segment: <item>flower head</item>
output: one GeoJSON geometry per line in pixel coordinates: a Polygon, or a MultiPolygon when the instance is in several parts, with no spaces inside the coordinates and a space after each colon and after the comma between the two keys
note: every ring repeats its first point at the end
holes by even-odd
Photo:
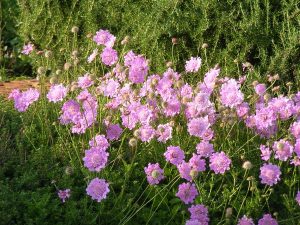
{"type": "Polygon", "coordinates": [[[210,166],[211,170],[212,170],[217,174],[222,173],[220,174],[224,174],[226,170],[229,170],[230,168],[231,161],[229,157],[222,151],[223,152],[217,152],[212,154],[210,158],[210,166]]]}
{"type": "Polygon", "coordinates": [[[252,219],[247,217],[245,215],[241,218],[240,218],[237,225],[255,225],[252,219]]]}
{"type": "Polygon", "coordinates": [[[58,193],[59,198],[61,199],[63,203],[70,197],[70,189],[67,189],[63,190],[59,190],[58,193]]]}
{"type": "Polygon", "coordinates": [[[276,165],[274,165],[270,163],[268,164],[264,164],[260,169],[260,173],[261,183],[266,184],[272,186],[277,183],[280,179],[281,172],[279,167],[276,165]]]}
{"type": "Polygon", "coordinates": [[[189,61],[186,61],[186,63],[185,68],[186,72],[197,72],[201,66],[202,61],[200,57],[191,57],[189,61]]]}
{"type": "Polygon", "coordinates": [[[106,165],[108,159],[109,153],[108,153],[104,150],[98,147],[93,147],[90,149],[85,151],[85,157],[83,158],[84,164],[84,166],[88,168],[90,171],[94,171],[98,172],[102,170],[106,165]]]}
{"type": "Polygon", "coordinates": [[[104,179],[94,178],[89,184],[86,189],[87,194],[94,200],[95,200],[98,202],[100,202],[107,197],[107,193],[108,194],[110,190],[109,189],[109,185],[104,179]]]}
{"type": "Polygon", "coordinates": [[[209,220],[208,214],[208,210],[206,206],[201,204],[197,204],[199,205],[193,205],[187,210],[190,212],[191,216],[190,218],[196,220],[197,220],[201,223],[199,224],[208,224],[209,220]]]}
{"type": "Polygon", "coordinates": [[[122,129],[119,124],[110,124],[107,126],[106,135],[107,137],[110,141],[119,139],[120,136],[123,130],[122,129]]]}
{"type": "Polygon", "coordinates": [[[67,88],[62,85],[64,84],[56,84],[58,85],[53,85],[51,86],[49,91],[47,95],[48,100],[50,101],[48,102],[55,102],[53,103],[61,101],[66,97],[68,90],[67,88]]]}
{"type": "Polygon", "coordinates": [[[177,191],[176,196],[180,198],[185,204],[192,203],[198,194],[198,192],[194,184],[187,182],[189,183],[184,183],[180,184],[178,188],[178,193],[177,191]]]}
{"type": "Polygon", "coordinates": [[[30,43],[28,43],[28,44],[23,46],[22,54],[29,55],[34,49],[34,45],[30,43]]]}
{"type": "Polygon", "coordinates": [[[170,162],[171,164],[176,165],[180,164],[184,159],[185,158],[184,153],[180,148],[181,147],[175,146],[169,146],[168,148],[167,146],[167,150],[164,154],[164,155],[166,159],[166,161],[170,162]]]}
{"type": "Polygon", "coordinates": [[[118,55],[117,51],[109,47],[105,47],[107,48],[104,48],[102,54],[101,53],[101,58],[103,63],[108,66],[112,66],[114,64],[118,61],[118,55]]]}
{"type": "Polygon", "coordinates": [[[266,214],[262,217],[264,218],[262,218],[258,221],[258,225],[278,225],[278,222],[273,218],[272,217],[270,214],[266,214]]]}
{"type": "Polygon", "coordinates": [[[93,39],[96,43],[98,45],[103,45],[107,47],[113,47],[114,43],[116,39],[116,37],[112,35],[109,31],[105,30],[100,29],[102,30],[97,31],[95,37],[94,35],[93,39]]]}
{"type": "Polygon", "coordinates": [[[163,175],[163,171],[160,167],[158,163],[154,164],[149,163],[147,167],[144,168],[145,174],[146,172],[148,182],[150,185],[154,185],[159,183],[164,177],[163,175]]]}

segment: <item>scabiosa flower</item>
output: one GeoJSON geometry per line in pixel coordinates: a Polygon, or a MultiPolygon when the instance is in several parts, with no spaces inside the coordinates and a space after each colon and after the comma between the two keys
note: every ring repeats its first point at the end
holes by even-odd
{"type": "Polygon", "coordinates": [[[49,91],[47,95],[47,97],[50,103],[51,102],[58,102],[63,100],[63,98],[65,98],[67,94],[68,90],[67,88],[62,85],[64,84],[56,84],[58,85],[53,85],[51,86],[49,91]]]}
{"type": "Polygon", "coordinates": [[[89,63],[93,62],[98,54],[98,49],[94,49],[91,55],[88,57],[87,62],[89,63]]]}
{"type": "Polygon", "coordinates": [[[207,158],[211,156],[211,155],[214,151],[213,145],[207,141],[201,141],[196,147],[197,153],[199,156],[207,158]]]}
{"type": "Polygon", "coordinates": [[[260,169],[260,173],[261,183],[266,184],[272,186],[277,183],[280,179],[281,172],[279,167],[276,165],[270,164],[272,163],[267,164],[265,163],[260,169]]]}
{"type": "Polygon", "coordinates": [[[155,129],[149,125],[143,125],[145,126],[140,127],[138,131],[139,131],[139,138],[144,142],[149,142],[154,138],[155,134],[155,129]]]}
{"type": "Polygon", "coordinates": [[[104,135],[97,135],[89,141],[89,145],[92,147],[98,147],[100,149],[105,151],[109,146],[109,144],[107,140],[104,135]]]}
{"type": "Polygon", "coordinates": [[[90,75],[88,73],[83,76],[81,77],[78,77],[78,87],[82,88],[83,89],[87,88],[94,84],[94,83],[90,75]]]}
{"type": "Polygon", "coordinates": [[[177,198],[178,197],[186,204],[192,203],[198,194],[198,192],[194,184],[187,182],[189,183],[184,183],[180,184],[178,188],[178,192],[176,194],[177,198]]]}
{"type": "Polygon", "coordinates": [[[147,176],[148,183],[151,185],[159,184],[160,181],[164,178],[163,174],[163,170],[161,169],[159,164],[158,163],[154,164],[149,163],[147,167],[144,168],[144,170],[147,176]]]}
{"type": "Polygon", "coordinates": [[[201,204],[197,204],[199,205],[193,205],[187,210],[190,212],[191,216],[190,218],[196,220],[198,220],[201,225],[208,225],[209,219],[208,214],[208,210],[206,206],[201,204]]]}
{"type": "Polygon", "coordinates": [[[133,83],[142,83],[145,81],[145,77],[147,74],[149,69],[148,65],[148,61],[142,56],[136,56],[132,61],[129,68],[129,80],[133,83]]]}
{"type": "Polygon", "coordinates": [[[31,104],[36,101],[37,101],[40,95],[38,90],[30,88],[27,91],[21,92],[17,89],[14,90],[10,93],[9,98],[14,100],[14,105],[16,109],[20,112],[22,112],[26,111],[31,104]]]}
{"type": "Polygon", "coordinates": [[[192,173],[192,169],[188,162],[183,162],[179,164],[178,163],[177,168],[180,174],[180,177],[186,179],[186,180],[191,182],[196,176],[197,175],[197,171],[194,170],[192,173]]]}
{"type": "Polygon", "coordinates": [[[257,86],[256,84],[254,88],[256,93],[257,94],[260,96],[263,96],[265,94],[266,90],[266,85],[264,84],[257,84],[257,86]]]}
{"type": "Polygon", "coordinates": [[[94,171],[98,172],[102,170],[106,165],[109,154],[104,150],[98,147],[93,147],[90,149],[85,151],[85,157],[83,158],[84,164],[84,166],[88,168],[90,171],[94,171]]]}
{"type": "Polygon", "coordinates": [[[107,137],[110,141],[119,139],[120,136],[123,130],[122,129],[119,124],[110,124],[107,126],[106,135],[107,137]]]}
{"type": "Polygon", "coordinates": [[[262,160],[267,161],[270,159],[271,153],[270,148],[264,145],[260,145],[261,157],[262,160]]]}
{"type": "Polygon", "coordinates": [[[166,143],[166,141],[172,138],[172,130],[173,130],[172,126],[168,123],[166,124],[162,124],[158,125],[156,132],[156,134],[158,137],[157,141],[158,140],[160,142],[166,143]]]}
{"type": "Polygon", "coordinates": [[[231,161],[229,157],[222,151],[222,152],[213,153],[210,158],[210,166],[211,170],[212,170],[217,174],[224,174],[226,170],[229,170],[230,168],[231,161]]]}
{"type": "Polygon", "coordinates": [[[175,146],[169,146],[168,148],[167,146],[167,150],[164,154],[164,155],[166,159],[166,161],[170,162],[171,164],[176,165],[180,164],[184,159],[185,158],[184,153],[180,148],[181,147],[175,146]]]}
{"type": "Polygon", "coordinates": [[[299,206],[300,206],[300,191],[298,191],[295,199],[299,206]]]}
{"type": "Polygon", "coordinates": [[[89,184],[86,189],[87,194],[94,200],[98,201],[96,202],[100,202],[104,199],[106,199],[107,195],[110,191],[109,189],[109,185],[104,179],[94,178],[89,184]]]}
{"type": "Polygon", "coordinates": [[[197,72],[201,66],[202,61],[200,57],[191,57],[189,61],[186,61],[186,63],[185,68],[186,72],[197,72]]]}
{"type": "Polygon", "coordinates": [[[191,220],[187,220],[185,224],[186,225],[207,225],[205,224],[204,224],[199,221],[195,219],[189,219],[191,220]]]}
{"type": "Polygon", "coordinates": [[[193,156],[190,158],[189,163],[189,164],[193,171],[194,170],[198,172],[205,171],[206,169],[206,164],[204,159],[201,159],[201,156],[193,153],[193,156]]]}
{"type": "Polygon", "coordinates": [[[206,117],[202,117],[191,119],[188,124],[188,131],[190,135],[198,137],[202,137],[203,135],[207,130],[210,126],[207,115],[206,117]]]}
{"type": "Polygon", "coordinates": [[[63,204],[66,200],[67,199],[70,197],[70,189],[67,189],[63,190],[59,190],[58,193],[58,197],[62,200],[63,204]]]}
{"type": "Polygon", "coordinates": [[[237,225],[255,225],[252,219],[253,218],[249,218],[244,215],[242,218],[240,218],[237,225]]]}
{"type": "Polygon", "coordinates": [[[294,148],[294,152],[298,155],[296,156],[300,157],[300,138],[298,138],[297,140],[296,138],[296,142],[294,148]]]}
{"type": "Polygon", "coordinates": [[[28,44],[23,46],[23,49],[21,53],[27,55],[29,55],[34,49],[34,45],[30,43],[28,43],[28,44]]]}
{"type": "Polygon", "coordinates": [[[117,81],[113,79],[108,79],[101,83],[100,86],[97,87],[97,91],[100,91],[98,92],[103,93],[104,96],[111,97],[116,97],[119,93],[120,83],[117,81]]]}
{"type": "Polygon", "coordinates": [[[241,85],[237,83],[235,79],[229,79],[226,83],[222,84],[220,92],[220,96],[221,102],[223,105],[228,107],[233,108],[237,106],[243,102],[244,97],[243,93],[239,90],[240,86],[241,85]]]}
{"type": "Polygon", "coordinates": [[[93,37],[93,41],[95,41],[97,45],[103,45],[107,47],[113,47],[114,43],[116,39],[116,37],[112,35],[109,31],[105,30],[100,29],[102,30],[97,31],[95,36],[93,37]]]}
{"type": "Polygon", "coordinates": [[[280,160],[283,161],[287,161],[287,159],[291,157],[293,152],[293,147],[289,142],[284,140],[282,140],[274,142],[273,147],[274,152],[275,150],[275,158],[280,160]]]}
{"type": "Polygon", "coordinates": [[[262,217],[264,218],[262,218],[258,221],[258,225],[278,225],[278,222],[273,218],[272,217],[270,214],[266,214],[262,217]]]}
{"type": "Polygon", "coordinates": [[[250,110],[249,104],[246,102],[244,102],[242,103],[236,107],[236,110],[238,117],[242,118],[246,116],[248,116],[248,114],[250,110]]]}
{"type": "Polygon", "coordinates": [[[117,51],[109,47],[105,47],[107,48],[104,48],[102,54],[101,53],[101,58],[103,63],[108,66],[112,66],[114,64],[118,61],[118,55],[117,51]]]}
{"type": "Polygon", "coordinates": [[[300,121],[296,121],[298,122],[294,122],[292,125],[291,124],[290,131],[295,138],[300,138],[300,121]]]}

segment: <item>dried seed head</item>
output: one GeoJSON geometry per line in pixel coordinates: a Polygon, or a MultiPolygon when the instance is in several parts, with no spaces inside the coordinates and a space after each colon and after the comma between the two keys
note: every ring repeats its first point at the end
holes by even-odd
{"type": "Polygon", "coordinates": [[[56,75],[60,75],[62,71],[59,69],[57,69],[55,73],[56,75]]]}
{"type": "Polygon", "coordinates": [[[133,148],[137,146],[137,139],[135,138],[131,138],[129,141],[129,146],[133,148]]]}
{"type": "Polygon", "coordinates": [[[74,33],[78,33],[79,29],[77,26],[74,26],[71,28],[71,32],[74,33]]]}
{"type": "Polygon", "coordinates": [[[225,213],[226,218],[230,218],[232,215],[233,211],[234,210],[230,207],[226,209],[226,215],[225,213]]]}
{"type": "Polygon", "coordinates": [[[55,76],[52,76],[49,81],[51,85],[52,84],[57,84],[58,80],[59,79],[55,76]]]}
{"type": "Polygon", "coordinates": [[[65,169],[65,174],[68,175],[72,175],[73,173],[73,168],[69,166],[68,165],[65,169]]]}
{"type": "Polygon", "coordinates": [[[172,40],[172,44],[174,45],[178,44],[178,39],[175,37],[174,37],[170,40],[172,40]]]}
{"type": "Polygon", "coordinates": [[[64,65],[64,70],[68,71],[71,67],[72,65],[68,62],[67,61],[64,65]]]}
{"type": "Polygon", "coordinates": [[[121,41],[121,45],[125,45],[129,43],[130,37],[129,36],[125,36],[123,40],[121,41]]]}
{"type": "Polygon", "coordinates": [[[50,58],[52,55],[52,51],[48,50],[46,50],[44,55],[45,55],[46,58],[50,58]]]}
{"type": "Polygon", "coordinates": [[[205,49],[209,47],[207,43],[203,43],[202,48],[203,49],[205,49]]]}
{"type": "Polygon", "coordinates": [[[246,170],[250,170],[253,166],[251,162],[249,161],[245,161],[242,166],[242,168],[246,170]]]}
{"type": "Polygon", "coordinates": [[[46,70],[44,67],[40,67],[37,69],[37,73],[40,75],[41,75],[45,74],[46,70]]]}
{"type": "Polygon", "coordinates": [[[172,67],[173,65],[174,64],[170,61],[169,60],[166,64],[167,67],[172,67]]]}

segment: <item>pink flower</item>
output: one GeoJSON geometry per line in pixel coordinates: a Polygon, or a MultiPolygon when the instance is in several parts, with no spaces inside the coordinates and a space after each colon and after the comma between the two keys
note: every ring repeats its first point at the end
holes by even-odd
{"type": "Polygon", "coordinates": [[[88,168],[90,171],[94,171],[98,172],[102,170],[106,165],[109,154],[104,150],[99,147],[93,147],[90,149],[85,151],[85,157],[83,158],[84,164],[84,166],[88,168]]]}
{"type": "Polygon", "coordinates": [[[120,124],[110,124],[107,126],[106,135],[107,137],[110,141],[119,139],[120,136],[123,130],[122,129],[119,125],[120,124]]]}
{"type": "Polygon", "coordinates": [[[168,149],[167,150],[164,154],[166,161],[167,161],[174,165],[179,165],[184,159],[185,158],[184,153],[180,148],[181,147],[175,146],[170,146],[166,148],[168,149]]]}
{"type": "Polygon", "coordinates": [[[191,57],[189,61],[186,61],[186,63],[185,68],[186,72],[197,72],[201,66],[202,61],[200,57],[191,57]]]}
{"type": "Polygon", "coordinates": [[[147,176],[148,183],[151,185],[159,184],[160,181],[164,178],[163,174],[163,170],[160,167],[158,163],[154,164],[149,163],[147,167],[144,168],[144,170],[147,176]]]}
{"type": "Polygon", "coordinates": [[[189,163],[189,164],[193,171],[194,170],[198,172],[201,172],[206,170],[206,163],[204,159],[201,159],[201,156],[193,153],[193,156],[190,158],[189,163]]]}
{"type": "Polygon", "coordinates": [[[271,153],[270,148],[264,145],[260,145],[261,156],[262,160],[267,161],[270,159],[271,153]]]}
{"type": "Polygon", "coordinates": [[[90,75],[88,73],[86,74],[82,77],[78,77],[78,86],[83,89],[90,87],[94,83],[90,75]]]}
{"type": "Polygon", "coordinates": [[[107,47],[113,47],[114,43],[116,39],[116,37],[112,35],[109,31],[105,30],[100,29],[102,30],[97,31],[95,37],[94,35],[93,39],[96,43],[98,45],[103,45],[107,47]]]}
{"type": "Polygon", "coordinates": [[[144,142],[149,142],[154,138],[155,134],[155,129],[149,125],[145,125],[139,128],[139,135],[140,139],[144,142]]]}
{"type": "Polygon", "coordinates": [[[23,49],[21,53],[26,54],[24,55],[29,55],[34,49],[34,45],[30,43],[28,43],[28,44],[23,46],[23,49]]]}
{"type": "Polygon", "coordinates": [[[87,61],[89,63],[93,62],[96,57],[98,54],[98,49],[94,49],[92,53],[88,58],[87,61]]]}
{"type": "Polygon", "coordinates": [[[56,84],[58,85],[53,85],[51,86],[49,91],[47,95],[48,100],[50,101],[48,102],[55,102],[53,103],[61,101],[66,97],[68,90],[67,88],[62,85],[64,84],[56,84]]]}
{"type": "Polygon", "coordinates": [[[104,135],[97,135],[89,141],[89,145],[92,147],[98,147],[100,149],[106,151],[109,146],[109,144],[107,140],[104,135]]]}
{"type": "Polygon", "coordinates": [[[258,96],[263,96],[265,94],[266,90],[266,85],[264,84],[258,84],[255,86],[255,90],[256,94],[260,95],[258,96]]]}
{"type": "Polygon", "coordinates": [[[181,162],[181,163],[177,165],[178,170],[180,174],[180,177],[186,179],[186,180],[191,182],[196,176],[198,173],[194,170],[192,173],[192,169],[189,163],[183,162],[181,162]]]}
{"type": "Polygon", "coordinates": [[[244,97],[243,93],[239,90],[240,86],[241,85],[237,83],[235,79],[229,79],[226,83],[222,84],[220,92],[221,103],[225,106],[232,108],[236,107],[237,106],[243,102],[244,97]]]}
{"type": "Polygon", "coordinates": [[[63,190],[59,190],[58,193],[59,198],[61,199],[63,203],[70,197],[70,189],[67,189],[63,190]]]}
{"type": "Polygon", "coordinates": [[[207,158],[211,156],[211,155],[214,151],[213,145],[207,141],[203,141],[198,144],[197,143],[196,150],[197,148],[197,153],[199,156],[207,158]]]}
{"type": "Polygon", "coordinates": [[[114,64],[118,61],[118,55],[117,51],[109,47],[105,47],[107,48],[104,48],[102,54],[101,53],[101,58],[103,63],[108,66],[112,66],[114,64]]]}
{"type": "Polygon", "coordinates": [[[222,152],[213,153],[210,158],[210,166],[211,170],[212,170],[217,174],[224,174],[226,170],[229,170],[230,168],[231,161],[229,157],[222,151],[222,152]]]}
{"type": "Polygon", "coordinates": [[[290,131],[295,138],[300,138],[300,121],[296,121],[298,122],[294,122],[292,125],[291,124],[290,131]]]}
{"type": "Polygon", "coordinates": [[[167,123],[168,124],[162,124],[158,125],[156,132],[156,134],[158,137],[158,141],[161,142],[166,143],[166,141],[172,138],[172,131],[173,129],[171,125],[167,123]]]}
{"type": "Polygon", "coordinates": [[[270,214],[266,214],[262,217],[264,218],[262,218],[258,221],[258,225],[278,225],[278,222],[273,218],[272,217],[270,214]]]}
{"type": "Polygon", "coordinates": [[[202,117],[191,119],[188,124],[188,131],[190,135],[198,137],[202,137],[208,129],[210,126],[207,115],[206,117],[202,117]]]}
{"type": "Polygon", "coordinates": [[[178,188],[178,193],[177,191],[176,196],[180,198],[185,204],[192,203],[198,194],[198,192],[195,186],[195,184],[189,183],[181,183],[178,188]]]}
{"type": "Polygon", "coordinates": [[[241,218],[240,218],[237,225],[255,225],[252,219],[247,217],[245,215],[241,218]]]}
{"type": "Polygon", "coordinates": [[[98,201],[96,202],[100,202],[104,199],[106,199],[107,195],[110,191],[109,189],[109,185],[104,179],[94,178],[89,184],[86,189],[87,194],[94,200],[98,201]]]}
{"type": "Polygon", "coordinates": [[[196,220],[197,220],[203,225],[208,225],[209,219],[208,214],[208,210],[206,206],[201,204],[197,204],[199,205],[193,205],[187,210],[190,212],[191,216],[190,218],[196,220]]]}
{"type": "Polygon", "coordinates": [[[281,172],[279,167],[276,165],[274,165],[270,163],[268,164],[264,164],[260,169],[260,173],[261,183],[266,184],[272,186],[277,183],[280,179],[281,172]]]}
{"type": "Polygon", "coordinates": [[[27,91],[21,92],[17,89],[14,90],[10,93],[9,98],[14,100],[14,105],[16,109],[20,112],[23,112],[27,110],[30,105],[34,102],[38,100],[40,95],[38,90],[30,88],[27,91]]]}
{"type": "Polygon", "coordinates": [[[300,191],[298,191],[295,199],[299,206],[300,206],[300,191]]]}
{"type": "Polygon", "coordinates": [[[293,147],[289,142],[284,140],[282,140],[274,142],[273,147],[274,152],[275,150],[275,158],[280,160],[283,161],[287,161],[292,155],[293,151],[293,147]]]}

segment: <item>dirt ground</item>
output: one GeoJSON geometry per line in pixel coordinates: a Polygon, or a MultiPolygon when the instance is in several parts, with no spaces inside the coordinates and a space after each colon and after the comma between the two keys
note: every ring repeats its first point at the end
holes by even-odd
{"type": "Polygon", "coordinates": [[[38,88],[39,84],[39,83],[36,79],[33,79],[29,80],[17,80],[6,82],[0,82],[0,95],[8,96],[10,92],[14,89],[26,90],[30,88],[38,88]]]}

